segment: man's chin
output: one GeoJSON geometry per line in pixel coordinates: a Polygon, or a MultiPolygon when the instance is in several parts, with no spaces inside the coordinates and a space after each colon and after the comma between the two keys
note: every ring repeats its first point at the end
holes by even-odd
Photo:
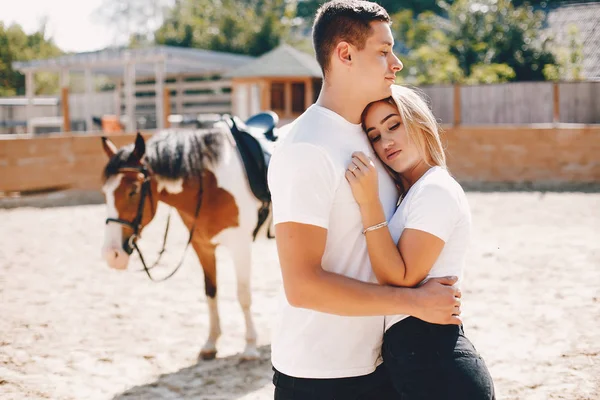
{"type": "Polygon", "coordinates": [[[392,93],[391,85],[385,88],[379,93],[377,95],[373,101],[376,101],[384,99],[389,97],[393,94],[392,93]]]}

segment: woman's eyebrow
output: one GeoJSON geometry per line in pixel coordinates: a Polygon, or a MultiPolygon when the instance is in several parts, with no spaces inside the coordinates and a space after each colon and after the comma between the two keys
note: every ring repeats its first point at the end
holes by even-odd
{"type": "Polygon", "coordinates": [[[383,124],[384,123],[389,119],[394,116],[400,116],[397,114],[394,113],[390,114],[381,120],[380,124],[383,124]]]}
{"type": "MultiPolygon", "coordinates": [[[[394,116],[399,116],[398,114],[392,113],[385,117],[380,121],[380,124],[382,124],[386,122],[389,119],[394,116]]],[[[375,127],[369,127],[371,128],[367,128],[366,132],[367,134],[371,131],[375,129],[375,127]]]]}

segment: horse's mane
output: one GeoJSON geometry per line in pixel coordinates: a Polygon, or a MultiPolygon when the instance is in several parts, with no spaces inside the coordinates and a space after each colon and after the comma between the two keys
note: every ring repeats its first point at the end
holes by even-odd
{"type": "MultiPolygon", "coordinates": [[[[153,173],[168,180],[186,179],[192,177],[199,177],[201,172],[209,165],[217,165],[222,153],[225,136],[220,128],[204,129],[185,129],[179,128],[161,131],[152,136],[147,142],[144,160],[150,167],[153,173]]],[[[134,143],[120,149],[109,161],[104,170],[104,181],[117,174],[120,168],[131,166],[129,159],[134,148],[134,143]]]]}

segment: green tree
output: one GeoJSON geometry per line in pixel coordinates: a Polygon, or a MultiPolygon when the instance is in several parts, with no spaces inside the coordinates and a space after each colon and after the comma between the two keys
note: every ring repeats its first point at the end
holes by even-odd
{"type": "Polygon", "coordinates": [[[476,84],[480,83],[489,84],[507,82],[513,80],[515,76],[514,70],[506,64],[477,64],[473,66],[472,65],[471,74],[464,82],[468,84],[476,84]]]}
{"type": "Polygon", "coordinates": [[[545,14],[541,11],[534,11],[531,6],[514,7],[510,0],[457,0],[452,5],[444,4],[452,27],[449,33],[451,45],[450,50],[457,58],[466,76],[470,75],[474,65],[481,64],[507,64],[515,73],[514,79],[520,81],[527,81],[544,80],[543,69],[546,64],[555,64],[555,59],[549,48],[549,40],[541,35],[545,14]]]}
{"type": "Polygon", "coordinates": [[[134,47],[146,46],[152,43],[154,39],[154,32],[161,24],[166,13],[168,12],[172,0],[102,0],[101,6],[95,10],[96,19],[105,24],[113,31],[114,41],[119,44],[123,44],[129,41],[130,45],[134,47]]]}
{"type": "MultiPolygon", "coordinates": [[[[0,96],[23,95],[25,92],[25,80],[24,76],[12,68],[13,61],[28,61],[36,59],[40,59],[56,57],[64,53],[46,36],[45,23],[43,23],[38,31],[29,35],[25,33],[19,25],[14,24],[7,27],[0,21],[0,96]]],[[[35,77],[36,94],[55,94],[58,88],[58,78],[56,74],[50,73],[37,73],[35,77]]]]}
{"type": "Polygon", "coordinates": [[[244,54],[259,55],[277,46],[287,35],[295,13],[295,5],[291,6],[283,0],[247,0],[243,1],[227,0],[222,0],[218,3],[208,0],[182,0],[177,2],[165,20],[163,24],[155,33],[156,43],[185,47],[193,47],[244,54]]]}
{"type": "Polygon", "coordinates": [[[450,53],[447,36],[441,30],[431,29],[422,40],[418,47],[409,51],[405,57],[401,57],[401,60],[404,64],[404,69],[399,75],[400,80],[416,85],[447,84],[463,81],[464,75],[455,56],[450,53]]]}
{"type": "Polygon", "coordinates": [[[559,47],[556,51],[556,64],[547,64],[542,71],[546,79],[554,81],[563,80],[578,80],[582,79],[583,47],[577,26],[572,25],[568,27],[567,37],[568,43],[566,47],[559,47]]]}
{"type": "MultiPolygon", "coordinates": [[[[437,0],[405,0],[401,1],[395,0],[378,0],[376,2],[383,6],[390,15],[402,10],[410,10],[417,14],[426,11],[433,11],[437,13],[441,12],[441,9],[438,4],[437,0]]],[[[306,18],[312,21],[312,19],[320,6],[328,0],[301,0],[297,2],[297,12],[299,17],[306,18]]]]}
{"type": "Polygon", "coordinates": [[[396,13],[391,16],[392,22],[392,32],[396,41],[396,47],[399,47],[401,52],[404,53],[412,49],[416,49],[432,40],[431,36],[435,32],[442,32],[440,25],[444,20],[437,16],[431,12],[424,12],[420,14],[415,18],[413,11],[409,10],[404,10],[396,13]]]}
{"type": "MultiPolygon", "coordinates": [[[[423,13],[414,18],[411,10],[404,10],[393,15],[393,28],[395,37],[400,44],[400,51],[405,53],[400,56],[405,66],[404,71],[399,75],[400,79],[416,85],[445,84],[465,82],[470,84],[483,83],[494,83],[510,81],[516,76],[514,70],[506,64],[491,64],[481,63],[472,65],[468,72],[460,65],[458,57],[450,50],[456,44],[453,32],[457,28],[444,19],[430,12],[423,13]]],[[[475,55],[481,49],[477,48],[472,50],[475,55]]]]}

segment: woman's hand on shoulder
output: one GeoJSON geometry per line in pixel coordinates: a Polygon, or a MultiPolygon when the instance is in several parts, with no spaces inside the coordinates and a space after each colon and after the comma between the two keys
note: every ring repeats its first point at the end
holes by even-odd
{"type": "Polygon", "coordinates": [[[345,176],[351,186],[352,192],[358,204],[362,206],[379,203],[378,177],[378,173],[373,161],[362,152],[356,152],[352,154],[352,159],[346,171],[345,176]]]}

